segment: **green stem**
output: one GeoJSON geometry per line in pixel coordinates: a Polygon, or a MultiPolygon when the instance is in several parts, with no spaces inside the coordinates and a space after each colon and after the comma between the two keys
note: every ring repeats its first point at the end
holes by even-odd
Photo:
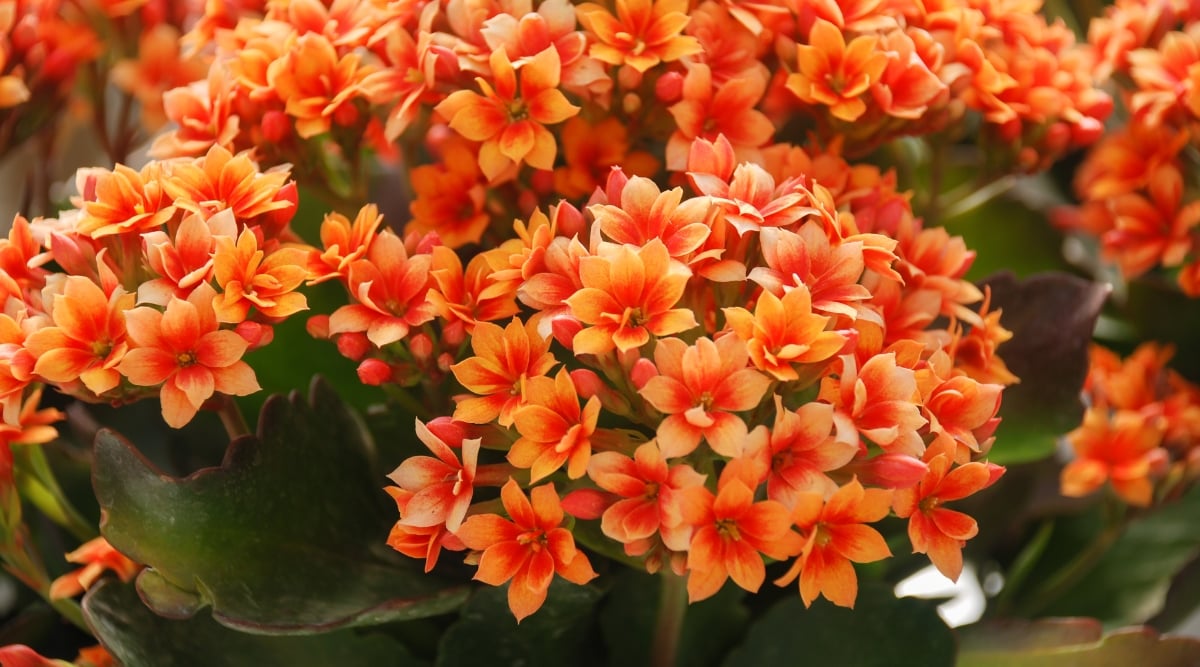
{"type": "Polygon", "coordinates": [[[97,536],[96,527],[84,519],[67,498],[59,485],[40,445],[25,445],[13,444],[12,449],[15,467],[16,480],[22,496],[38,508],[45,516],[66,529],[81,542],[85,542],[97,536]]]}
{"type": "Polygon", "coordinates": [[[222,395],[217,408],[215,409],[231,441],[239,437],[253,434],[236,400],[229,396],[222,395]]]}
{"type": "Polygon", "coordinates": [[[1109,519],[1105,528],[1083,550],[1046,580],[1044,584],[1034,591],[1020,607],[1023,616],[1032,616],[1043,611],[1088,575],[1123,533],[1127,522],[1120,508],[1109,512],[1109,519]]]}
{"type": "Polygon", "coordinates": [[[677,664],[678,651],[688,604],[688,598],[685,578],[674,573],[668,565],[659,574],[662,584],[651,654],[651,664],[655,667],[673,667],[677,664]]]}

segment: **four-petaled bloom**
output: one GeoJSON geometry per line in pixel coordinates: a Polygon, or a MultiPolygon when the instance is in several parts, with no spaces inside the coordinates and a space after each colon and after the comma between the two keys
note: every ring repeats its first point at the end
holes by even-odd
{"type": "Polygon", "coordinates": [[[501,488],[501,500],[511,521],[493,513],[469,516],[455,534],[470,549],[481,552],[475,579],[497,587],[511,580],[507,594],[509,606],[518,622],[537,611],[545,601],[550,584],[555,574],[573,583],[582,585],[597,576],[586,555],[577,549],[573,534],[561,525],[565,516],[553,484],[534,487],[527,498],[516,481],[510,480],[501,488]]]}
{"type": "Polygon", "coordinates": [[[161,385],[160,396],[163,417],[170,426],[179,428],[191,421],[204,402],[217,393],[238,396],[248,395],[260,389],[253,370],[241,358],[249,344],[235,332],[221,329],[213,308],[214,290],[206,284],[195,289],[186,301],[174,297],[163,312],[149,306],[136,308],[126,313],[126,327],[131,346],[117,369],[134,385],[149,387],[161,385]]]}

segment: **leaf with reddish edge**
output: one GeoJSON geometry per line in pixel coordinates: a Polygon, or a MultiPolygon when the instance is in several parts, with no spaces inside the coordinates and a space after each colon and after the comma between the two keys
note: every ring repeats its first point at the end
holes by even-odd
{"type": "Polygon", "coordinates": [[[101,532],[117,549],[150,567],[139,576],[138,591],[148,606],[165,616],[184,619],[207,604],[219,624],[260,634],[301,634],[442,614],[454,609],[465,599],[465,588],[422,573],[419,565],[390,552],[382,545],[395,516],[372,465],[374,450],[369,434],[325,382],[316,380],[309,398],[274,396],[263,407],[256,436],[246,436],[231,442],[221,466],[202,469],[183,479],[167,476],[152,466],[130,443],[111,431],[102,431],[96,438],[93,483],[102,511],[101,532]]]}
{"type": "Polygon", "coordinates": [[[962,644],[957,667],[1058,667],[1062,665],[1086,665],[1090,667],[1125,667],[1131,665],[1142,667],[1192,667],[1200,656],[1200,639],[1182,636],[1162,637],[1154,629],[1144,626],[1119,629],[1105,635],[1100,621],[1084,618],[1059,618],[1034,621],[1016,620],[983,623],[960,630],[962,644]]]}
{"type": "Polygon", "coordinates": [[[91,589],[82,601],[85,618],[98,639],[124,667],[238,667],[244,665],[286,665],[290,667],[323,667],[340,664],[388,664],[421,665],[408,651],[404,645],[385,635],[360,633],[353,630],[342,630],[314,636],[281,637],[256,635],[231,630],[217,623],[205,612],[187,620],[171,620],[158,616],[141,604],[133,587],[109,579],[100,582],[91,589]]]}
{"type": "Polygon", "coordinates": [[[1010,464],[1046,458],[1054,452],[1056,439],[1076,427],[1081,421],[1084,408],[1080,395],[1088,367],[1088,349],[1097,318],[1111,287],[1059,272],[1040,273],[1019,280],[1010,272],[1001,272],[981,281],[980,286],[991,288],[991,310],[1002,310],[1000,323],[1014,334],[1012,339],[998,346],[998,354],[1021,382],[1005,388],[999,414],[1002,418],[989,459],[998,464],[1010,464]]]}

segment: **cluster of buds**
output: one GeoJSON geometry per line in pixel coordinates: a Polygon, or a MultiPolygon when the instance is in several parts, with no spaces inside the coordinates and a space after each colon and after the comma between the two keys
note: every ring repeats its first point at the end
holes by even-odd
{"type": "Polygon", "coordinates": [[[1129,121],[1098,142],[1089,152],[1075,177],[1074,188],[1081,205],[1058,211],[1058,221],[1064,228],[1098,237],[1104,257],[1115,264],[1125,278],[1136,278],[1158,267],[1177,271],[1176,278],[1185,294],[1200,297],[1200,259],[1196,258],[1200,204],[1191,192],[1196,185],[1189,176],[1196,172],[1196,129],[1200,127],[1200,14],[1193,3],[1164,1],[1158,2],[1118,2],[1091,25],[1089,38],[1100,58],[1098,71],[1118,87],[1129,121]]]}
{"type": "Polygon", "coordinates": [[[1063,495],[1086,496],[1108,484],[1116,495],[1127,504],[1144,507],[1178,497],[1200,477],[1200,388],[1166,367],[1173,354],[1173,349],[1147,342],[1123,360],[1110,350],[1097,346],[1091,349],[1091,363],[1085,387],[1085,396],[1089,405],[1082,425],[1066,436],[1075,456],[1062,471],[1061,482],[1063,495]]]}

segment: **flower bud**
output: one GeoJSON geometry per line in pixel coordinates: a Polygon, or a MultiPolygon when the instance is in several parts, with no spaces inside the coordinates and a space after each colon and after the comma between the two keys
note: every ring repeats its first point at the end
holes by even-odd
{"type": "Polygon", "coordinates": [[[360,332],[349,332],[338,336],[336,342],[337,349],[342,356],[353,361],[360,361],[371,350],[373,346],[364,334],[360,332]]]}
{"type": "Polygon", "coordinates": [[[264,139],[270,143],[280,143],[285,141],[292,135],[292,124],[290,119],[284,112],[276,110],[272,110],[264,113],[261,121],[261,126],[264,139]]]}
{"type": "Polygon", "coordinates": [[[393,371],[390,365],[380,359],[370,358],[361,362],[357,370],[358,377],[362,383],[371,386],[379,386],[392,380],[393,375],[393,371]]]}

